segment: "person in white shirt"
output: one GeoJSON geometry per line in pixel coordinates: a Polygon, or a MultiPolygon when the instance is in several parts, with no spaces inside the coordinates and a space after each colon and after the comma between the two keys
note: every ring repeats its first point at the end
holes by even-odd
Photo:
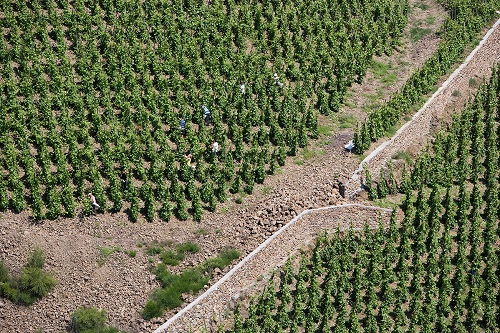
{"type": "Polygon", "coordinates": [[[219,146],[218,141],[217,143],[214,139],[212,142],[212,152],[216,155],[218,155],[219,151],[219,146]]]}
{"type": "Polygon", "coordinates": [[[274,83],[280,87],[281,89],[284,85],[284,83],[279,81],[279,78],[277,74],[278,73],[274,73],[273,77],[274,81],[274,83]]]}
{"type": "Polygon", "coordinates": [[[97,204],[95,196],[94,197],[92,193],[88,193],[88,195],[90,199],[92,206],[93,210],[93,214],[96,215],[96,212],[98,208],[99,210],[100,206],[97,204]]]}

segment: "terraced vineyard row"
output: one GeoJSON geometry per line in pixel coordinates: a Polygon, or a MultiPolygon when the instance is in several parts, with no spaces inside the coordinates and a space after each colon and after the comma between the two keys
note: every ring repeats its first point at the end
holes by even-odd
{"type": "Polygon", "coordinates": [[[410,174],[404,176],[399,186],[406,195],[403,205],[404,217],[399,227],[394,213],[387,229],[382,225],[374,232],[367,227],[363,233],[355,233],[352,229],[345,233],[320,237],[311,257],[303,256],[298,270],[293,270],[291,259],[248,310],[248,316],[244,321],[237,309],[235,316],[235,322],[231,332],[424,332],[497,332],[500,318],[500,271],[498,267],[500,231],[498,182],[500,95],[500,67],[496,67],[488,83],[481,87],[475,99],[452,124],[448,130],[440,133],[428,151],[419,158],[410,174]]]}
{"type": "Polygon", "coordinates": [[[390,53],[406,23],[407,0],[333,1],[210,1],[110,1],[56,0],[27,2],[18,0],[1,2],[0,79],[0,209],[20,212],[29,207],[35,219],[75,216],[85,202],[84,214],[91,214],[91,206],[84,194],[91,191],[102,209],[113,213],[126,209],[133,222],[142,213],[149,222],[158,216],[167,222],[173,213],[181,220],[187,219],[189,210],[196,221],[201,219],[204,204],[214,211],[218,201],[226,201],[227,191],[252,193],[255,182],[260,183],[300,147],[306,146],[310,137],[317,137],[317,111],[327,114],[338,109],[348,86],[362,78],[373,53],[390,53]],[[217,142],[220,150],[216,155],[212,149],[212,142],[217,142]],[[209,110],[211,119],[205,119],[203,105],[209,110]]]}

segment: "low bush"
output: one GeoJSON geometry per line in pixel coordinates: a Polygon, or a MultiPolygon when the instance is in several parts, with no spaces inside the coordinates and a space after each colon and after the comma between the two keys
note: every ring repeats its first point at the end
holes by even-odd
{"type": "Polygon", "coordinates": [[[21,275],[18,277],[11,277],[7,268],[2,261],[0,264],[0,295],[12,301],[14,304],[27,305],[33,304],[37,300],[47,295],[57,282],[51,273],[43,271],[43,267],[45,259],[43,252],[39,249],[35,249],[30,255],[27,263],[22,269],[21,275]]]}
{"type": "Polygon", "coordinates": [[[82,307],[73,312],[71,320],[70,329],[70,333],[126,333],[114,327],[107,325],[107,318],[105,310],[99,310],[95,308],[90,308],[82,307]]]}
{"type": "Polygon", "coordinates": [[[41,298],[47,295],[50,290],[57,284],[57,282],[50,273],[48,273],[37,267],[25,267],[22,271],[20,278],[20,289],[30,294],[36,298],[41,298]]]}
{"type": "Polygon", "coordinates": [[[149,300],[148,300],[141,314],[143,318],[148,319],[161,316],[163,314],[164,310],[162,306],[156,301],[152,299],[151,299],[149,300]]]}
{"type": "Polygon", "coordinates": [[[174,266],[178,265],[185,257],[183,253],[175,253],[175,252],[171,250],[167,250],[160,253],[160,258],[163,262],[164,264],[174,266]]]}
{"type": "Polygon", "coordinates": [[[183,255],[184,252],[195,252],[199,251],[199,245],[191,243],[186,243],[177,245],[177,254],[172,251],[164,251],[160,256],[163,262],[157,265],[153,272],[161,283],[162,288],[155,290],[151,298],[146,304],[141,314],[144,319],[149,319],[163,315],[164,310],[176,308],[182,304],[182,294],[190,292],[195,293],[199,292],[209,281],[211,271],[216,267],[222,269],[231,263],[231,261],[239,257],[240,253],[234,249],[228,249],[221,251],[218,257],[209,259],[200,265],[196,267],[189,269],[179,274],[173,274],[167,270],[167,266],[174,260],[176,255],[183,255]]]}
{"type": "Polygon", "coordinates": [[[199,252],[200,249],[198,244],[189,242],[185,242],[187,243],[178,244],[176,248],[176,250],[180,253],[190,252],[193,253],[199,252]]]}
{"type": "Polygon", "coordinates": [[[45,256],[42,250],[38,248],[35,248],[28,259],[27,267],[42,268],[45,262],[45,256]]]}
{"type": "Polygon", "coordinates": [[[84,332],[98,332],[103,330],[106,326],[106,310],[99,310],[95,308],[87,308],[83,307],[85,308],[80,308],[73,312],[71,322],[71,332],[77,333],[84,332]]]}

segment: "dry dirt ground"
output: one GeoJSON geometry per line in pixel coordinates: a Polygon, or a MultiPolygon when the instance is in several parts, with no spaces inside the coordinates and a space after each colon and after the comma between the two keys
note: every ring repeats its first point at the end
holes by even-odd
{"type": "MultiPolygon", "coordinates": [[[[48,296],[29,307],[17,306],[6,300],[0,298],[0,332],[31,332],[40,329],[46,332],[59,332],[67,329],[73,311],[82,306],[96,307],[107,311],[110,324],[131,332],[151,332],[177,311],[171,311],[161,318],[147,322],[141,318],[140,313],[152,290],[159,286],[150,270],[156,263],[151,261],[145,250],[148,244],[191,241],[200,245],[200,253],[189,255],[177,269],[196,264],[217,254],[224,247],[235,247],[245,256],[281,226],[304,209],[344,203],[336,188],[336,178],[350,176],[359,164],[359,157],[344,152],[343,145],[352,138],[353,130],[342,125],[347,121],[361,119],[370,105],[389,98],[391,92],[397,91],[412,70],[419,66],[434,51],[439,40],[432,32],[413,44],[409,39],[411,29],[417,27],[435,31],[446,14],[432,0],[412,1],[412,11],[403,46],[390,57],[380,57],[377,62],[388,65],[385,75],[370,71],[362,84],[352,87],[346,107],[333,117],[320,119],[324,128],[330,128],[333,134],[324,136],[308,151],[290,159],[277,175],[267,178],[263,185],[256,186],[254,195],[245,197],[242,204],[236,204],[233,196],[214,213],[206,212],[201,223],[191,221],[147,222],[130,223],[124,214],[101,214],[95,217],[55,220],[33,225],[27,213],[18,214],[4,213],[0,216],[0,259],[15,273],[19,272],[30,250],[38,246],[47,256],[46,269],[54,273],[59,283],[48,296]],[[102,257],[101,250],[113,248],[117,250],[106,258],[102,257]],[[124,252],[135,250],[137,254],[134,258],[124,252]]],[[[214,274],[209,284],[215,283],[229,268],[214,274]]],[[[192,300],[194,296],[186,296],[186,303],[192,300]]]]}

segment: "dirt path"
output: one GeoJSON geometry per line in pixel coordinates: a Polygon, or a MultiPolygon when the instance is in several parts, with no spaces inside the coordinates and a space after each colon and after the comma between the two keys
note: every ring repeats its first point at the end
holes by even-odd
{"type": "MultiPolygon", "coordinates": [[[[236,205],[234,196],[224,204],[219,206],[216,213],[206,213],[202,223],[174,220],[168,223],[157,221],[150,223],[142,221],[135,224],[128,222],[126,214],[101,215],[97,218],[60,219],[33,226],[26,214],[3,213],[0,217],[0,258],[15,272],[19,272],[30,250],[37,246],[43,249],[47,255],[46,268],[54,273],[59,283],[48,296],[30,307],[19,307],[5,300],[0,300],[0,332],[33,332],[41,328],[46,332],[58,332],[67,328],[72,311],[82,306],[96,307],[107,310],[110,323],[122,329],[134,332],[151,332],[171,317],[176,311],[171,311],[160,318],[147,322],[140,317],[140,313],[151,292],[158,285],[150,271],[158,259],[147,255],[145,247],[153,242],[163,243],[192,241],[198,243],[201,249],[199,253],[187,256],[185,261],[176,269],[180,270],[215,255],[224,247],[236,247],[245,255],[251,252],[269,236],[303,210],[345,203],[335,186],[338,177],[349,177],[359,164],[358,157],[343,152],[343,144],[352,138],[352,129],[337,130],[335,137],[320,140],[322,147],[310,157],[303,155],[287,161],[280,174],[267,178],[264,184],[255,187],[255,194],[243,199],[243,204],[236,205]],[[120,249],[103,259],[101,249],[120,249]],[[131,250],[136,251],[137,255],[133,257],[124,253],[131,250]]],[[[398,53],[378,59],[379,63],[393,64],[389,72],[399,73],[389,87],[384,87],[387,77],[368,73],[363,84],[352,88],[351,94],[356,102],[351,105],[352,110],[342,110],[338,116],[363,116],[363,106],[374,101],[370,95],[362,96],[372,88],[374,92],[379,90],[395,91],[402,85],[411,71],[420,64],[435,50],[438,40],[432,33],[416,43],[411,43],[398,53]],[[398,68],[398,63],[405,68],[398,68]]],[[[411,22],[422,20],[433,15],[438,23],[442,13],[433,1],[414,1],[411,22]],[[430,5],[426,11],[415,5],[424,3],[430,5]]],[[[230,268],[213,275],[210,284],[216,283],[230,268]]],[[[190,303],[195,297],[186,296],[184,305],[190,303]]],[[[406,32],[410,36],[411,23],[406,32]]],[[[386,93],[381,99],[388,98],[386,93]]]]}

